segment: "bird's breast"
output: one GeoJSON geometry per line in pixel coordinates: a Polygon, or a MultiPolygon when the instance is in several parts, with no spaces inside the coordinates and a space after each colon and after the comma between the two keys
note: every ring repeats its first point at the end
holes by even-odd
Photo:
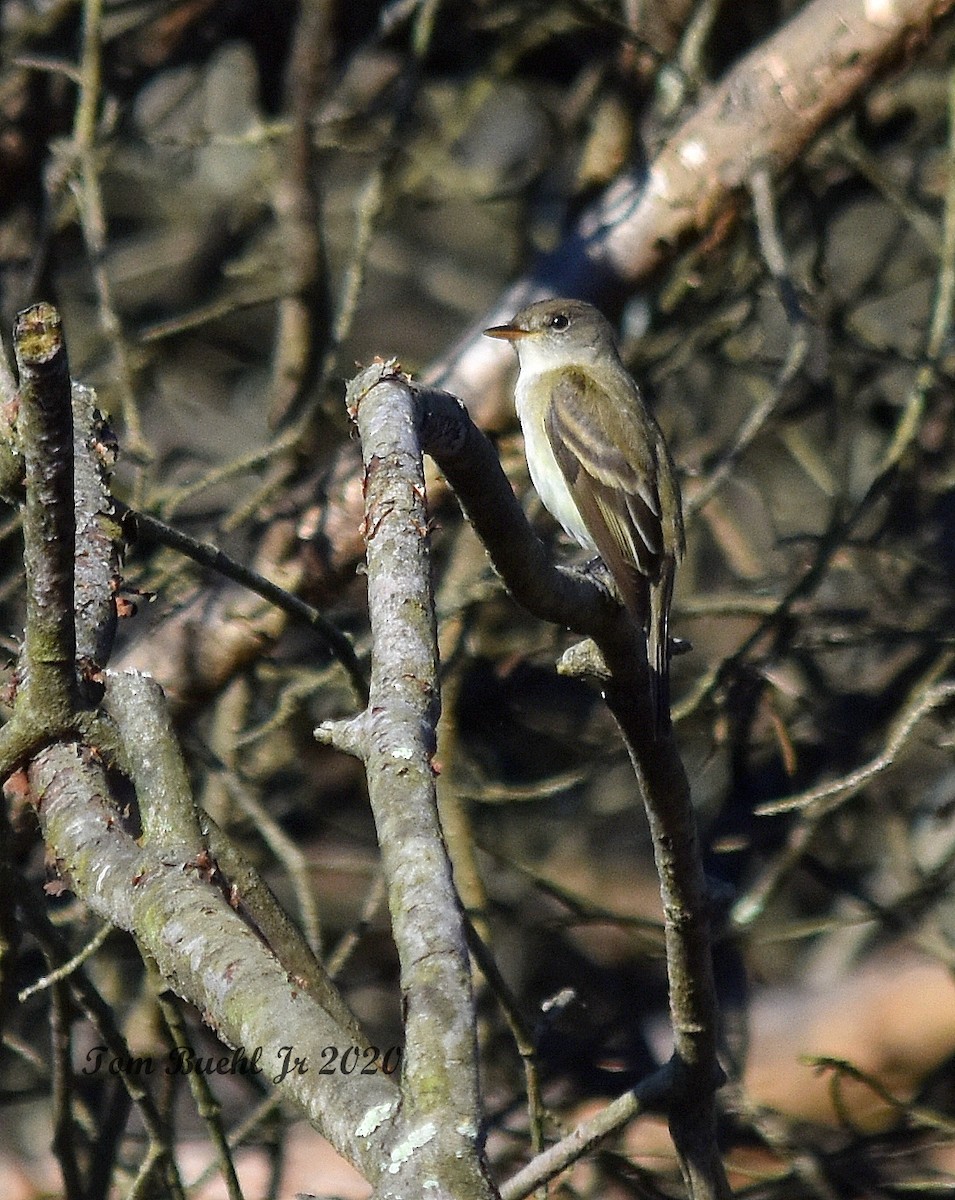
{"type": "Polygon", "coordinates": [[[585,525],[555,456],[544,423],[549,396],[536,377],[526,378],[523,370],[519,377],[515,392],[516,407],[524,438],[526,458],[532,483],[543,504],[568,534],[589,552],[596,552],[596,546],[585,525]]]}

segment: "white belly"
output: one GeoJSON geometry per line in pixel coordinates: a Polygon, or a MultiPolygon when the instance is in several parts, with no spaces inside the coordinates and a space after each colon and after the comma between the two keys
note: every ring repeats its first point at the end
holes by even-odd
{"type": "Polygon", "coordinates": [[[596,552],[596,546],[585,526],[552,449],[544,427],[542,405],[528,403],[526,393],[519,378],[515,396],[517,412],[520,420],[525,444],[525,453],[532,482],[543,504],[568,534],[589,552],[596,552]]]}

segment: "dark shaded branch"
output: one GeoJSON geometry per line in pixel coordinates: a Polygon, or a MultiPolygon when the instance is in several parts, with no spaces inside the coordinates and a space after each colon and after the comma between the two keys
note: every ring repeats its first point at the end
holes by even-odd
{"type": "Polygon", "coordinates": [[[19,314],[14,329],[14,345],[19,374],[18,432],[25,465],[26,497],[23,509],[24,559],[27,581],[27,624],[20,666],[20,702],[45,728],[66,727],[78,702],[75,669],[76,638],[73,612],[75,527],[73,484],[73,441],[70,376],[59,316],[52,306],[40,303],[19,314]]]}

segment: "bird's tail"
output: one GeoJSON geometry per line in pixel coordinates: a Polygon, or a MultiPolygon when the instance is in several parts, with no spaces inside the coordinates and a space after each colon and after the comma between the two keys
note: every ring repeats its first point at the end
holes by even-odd
{"type": "Polygon", "coordinates": [[[649,616],[647,632],[647,647],[654,737],[658,742],[667,736],[671,728],[669,678],[670,643],[669,636],[669,614],[674,582],[674,561],[666,558],[662,566],[659,579],[649,586],[649,616]]]}

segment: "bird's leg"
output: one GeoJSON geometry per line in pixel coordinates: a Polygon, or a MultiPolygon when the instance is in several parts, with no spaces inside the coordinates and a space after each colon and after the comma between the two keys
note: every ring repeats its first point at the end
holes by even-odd
{"type": "Polygon", "coordinates": [[[580,565],[577,569],[590,578],[607,593],[619,601],[620,597],[619,591],[608,568],[601,557],[597,555],[580,565]]]}

